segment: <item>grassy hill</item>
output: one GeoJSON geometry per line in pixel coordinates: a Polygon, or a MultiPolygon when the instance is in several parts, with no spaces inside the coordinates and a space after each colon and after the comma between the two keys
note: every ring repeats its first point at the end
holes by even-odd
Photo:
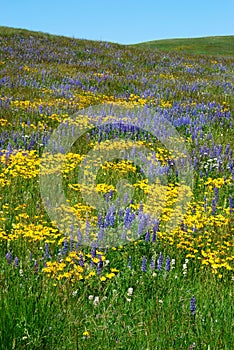
{"type": "Polygon", "coordinates": [[[234,219],[234,143],[233,136],[234,114],[234,56],[193,55],[139,46],[114,44],[102,41],[83,40],[12,28],[0,27],[0,313],[2,321],[0,327],[0,350],[78,350],[103,349],[130,350],[155,349],[159,350],[208,349],[226,350],[232,348],[232,294],[230,289],[234,273],[233,227],[234,219]]]}
{"type": "MultiPolygon", "coordinates": [[[[196,38],[188,38],[170,39],[150,41],[132,45],[127,46],[138,48],[156,49],[164,51],[170,51],[180,53],[220,56],[234,56],[234,35],[230,36],[216,36],[196,38]]],[[[48,38],[51,40],[58,40],[65,39],[69,40],[70,38],[64,36],[60,36],[54,35],[47,33],[28,30],[19,28],[15,28],[0,26],[0,35],[4,36],[23,35],[24,37],[28,37],[34,35],[44,38],[48,38]]],[[[127,45],[115,44],[117,46],[125,46],[127,45]]],[[[92,41],[90,40],[84,40],[87,41],[92,41]]]]}
{"type": "Polygon", "coordinates": [[[234,56],[234,36],[210,36],[212,37],[191,38],[173,39],[159,40],[140,43],[134,46],[151,48],[160,50],[173,51],[185,53],[190,54],[211,55],[234,56]]]}

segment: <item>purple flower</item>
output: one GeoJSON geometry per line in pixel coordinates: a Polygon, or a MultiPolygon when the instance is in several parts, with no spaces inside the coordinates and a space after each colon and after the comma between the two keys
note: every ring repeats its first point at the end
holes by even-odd
{"type": "Polygon", "coordinates": [[[170,264],[171,260],[169,256],[166,258],[166,266],[165,267],[167,272],[171,271],[170,270],[170,264]]]}
{"type": "Polygon", "coordinates": [[[142,258],[142,268],[141,268],[143,272],[146,272],[147,270],[147,260],[145,256],[142,258]]]}
{"type": "Polygon", "coordinates": [[[124,222],[124,226],[125,228],[129,228],[131,223],[130,208],[127,208],[125,213],[124,222]]]}
{"type": "Polygon", "coordinates": [[[105,232],[104,227],[101,226],[99,229],[98,236],[98,241],[103,241],[104,240],[105,232]]]}
{"type": "Polygon", "coordinates": [[[218,188],[215,187],[214,189],[214,193],[216,202],[218,202],[219,195],[219,191],[218,188]]]}
{"type": "Polygon", "coordinates": [[[163,259],[163,255],[160,251],[159,257],[157,261],[157,269],[160,270],[162,269],[163,259]]]}
{"type": "Polygon", "coordinates": [[[92,258],[95,258],[96,256],[96,246],[92,246],[91,250],[91,254],[92,258]]]}
{"type": "Polygon", "coordinates": [[[102,214],[100,213],[98,213],[98,226],[99,228],[103,226],[103,221],[102,214]]]}
{"type": "Polygon", "coordinates": [[[79,257],[79,264],[82,268],[84,265],[84,259],[82,254],[80,254],[79,257]]]}
{"type": "Polygon", "coordinates": [[[155,259],[152,257],[150,261],[150,269],[153,270],[155,269],[155,259]]]}
{"type": "Polygon", "coordinates": [[[17,267],[19,266],[19,261],[18,257],[15,257],[14,262],[14,266],[17,267]]]}
{"type": "Polygon", "coordinates": [[[46,259],[51,259],[51,257],[49,251],[49,247],[48,243],[45,243],[45,255],[44,255],[46,259]]]}
{"type": "Polygon", "coordinates": [[[148,242],[150,241],[150,231],[148,230],[145,236],[145,241],[148,242]]]}
{"type": "Polygon", "coordinates": [[[13,257],[12,258],[12,253],[10,252],[8,252],[5,257],[6,257],[6,259],[9,265],[11,264],[13,257]]]}
{"type": "Polygon", "coordinates": [[[70,250],[71,252],[74,251],[74,245],[75,243],[72,235],[70,235],[70,250]]]}
{"type": "Polygon", "coordinates": [[[230,195],[229,199],[230,213],[234,212],[233,211],[233,199],[230,195]]]}
{"type": "Polygon", "coordinates": [[[214,197],[212,200],[212,215],[214,215],[216,211],[216,201],[214,197]]]}
{"type": "Polygon", "coordinates": [[[99,257],[99,261],[97,265],[97,274],[100,275],[103,267],[103,263],[101,255],[99,257]]]}
{"type": "Polygon", "coordinates": [[[204,210],[206,213],[207,209],[207,199],[205,195],[204,197],[204,210]]]}
{"type": "Polygon", "coordinates": [[[193,295],[190,301],[190,310],[192,315],[195,315],[196,311],[196,300],[194,296],[193,295]]]}
{"type": "Polygon", "coordinates": [[[67,239],[64,239],[63,246],[63,254],[66,255],[68,251],[68,243],[67,239]]]}

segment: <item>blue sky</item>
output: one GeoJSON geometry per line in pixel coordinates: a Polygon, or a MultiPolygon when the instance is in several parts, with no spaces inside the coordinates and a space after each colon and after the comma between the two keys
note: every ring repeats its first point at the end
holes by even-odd
{"type": "Polygon", "coordinates": [[[86,0],[82,1],[78,0],[7,0],[1,2],[0,11],[0,25],[18,28],[23,28],[78,38],[116,42],[124,44],[128,44],[159,39],[170,38],[183,38],[219,35],[234,35],[234,0],[228,0],[141,0],[142,1],[134,0],[86,0]]]}

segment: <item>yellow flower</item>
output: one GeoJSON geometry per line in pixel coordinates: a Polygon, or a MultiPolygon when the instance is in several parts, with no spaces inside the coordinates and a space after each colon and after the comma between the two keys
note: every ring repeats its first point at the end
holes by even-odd
{"type": "Polygon", "coordinates": [[[83,337],[86,338],[86,337],[90,337],[90,332],[86,331],[83,332],[83,337]]]}
{"type": "Polygon", "coordinates": [[[112,271],[110,272],[117,273],[119,272],[119,270],[115,268],[111,268],[110,270],[112,271]]]}
{"type": "Polygon", "coordinates": [[[100,278],[101,281],[106,281],[106,277],[102,276],[100,278]]]}

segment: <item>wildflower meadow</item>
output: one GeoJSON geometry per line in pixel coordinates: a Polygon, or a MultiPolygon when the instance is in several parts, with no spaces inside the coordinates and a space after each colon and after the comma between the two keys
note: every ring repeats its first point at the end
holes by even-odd
{"type": "Polygon", "coordinates": [[[165,51],[145,46],[128,46],[99,41],[91,41],[0,27],[0,305],[0,350],[77,349],[172,350],[176,349],[229,350],[233,348],[233,272],[234,194],[233,127],[234,57],[229,55],[203,55],[173,51],[165,51]]]}

